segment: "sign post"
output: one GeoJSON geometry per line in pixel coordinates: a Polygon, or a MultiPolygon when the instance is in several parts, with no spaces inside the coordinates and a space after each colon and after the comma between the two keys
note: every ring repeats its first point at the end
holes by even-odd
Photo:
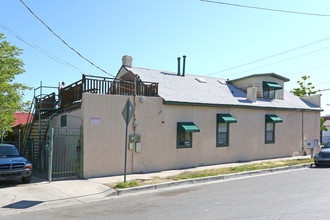
{"type": "Polygon", "coordinates": [[[129,98],[128,98],[126,103],[123,109],[122,114],[124,120],[126,124],[125,141],[125,150],[124,167],[124,182],[126,182],[126,176],[127,158],[127,145],[128,127],[129,123],[133,115],[135,110],[134,107],[129,98]]]}

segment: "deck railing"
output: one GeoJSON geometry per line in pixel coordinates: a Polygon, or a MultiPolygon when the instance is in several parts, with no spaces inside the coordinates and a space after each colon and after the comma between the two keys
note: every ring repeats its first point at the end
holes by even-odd
{"type": "Polygon", "coordinates": [[[59,91],[60,106],[64,107],[72,105],[73,103],[82,99],[82,93],[108,94],[117,95],[126,95],[149,96],[158,96],[158,83],[144,82],[135,82],[124,81],[116,79],[105,77],[92,76],[88,75],[83,75],[82,79],[74,83],[67,86],[59,91]]]}

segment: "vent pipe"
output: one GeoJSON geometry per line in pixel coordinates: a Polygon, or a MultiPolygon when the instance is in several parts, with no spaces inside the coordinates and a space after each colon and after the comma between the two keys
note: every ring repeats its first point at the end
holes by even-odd
{"type": "Polygon", "coordinates": [[[183,71],[182,76],[185,76],[185,63],[186,57],[184,54],[183,59],[183,71]]]}
{"type": "Polygon", "coordinates": [[[177,75],[180,76],[180,59],[182,58],[178,57],[177,60],[178,58],[178,71],[177,75]]]}

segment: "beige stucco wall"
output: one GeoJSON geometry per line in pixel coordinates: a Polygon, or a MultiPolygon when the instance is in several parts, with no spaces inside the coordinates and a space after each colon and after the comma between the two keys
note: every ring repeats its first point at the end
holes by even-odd
{"type": "MultiPolygon", "coordinates": [[[[267,158],[272,158],[290,156],[301,150],[303,139],[319,139],[319,112],[309,112],[276,110],[275,111],[240,108],[206,107],[163,105],[162,99],[157,97],[144,97],[143,103],[138,96],[135,101],[136,105],[135,121],[137,125],[135,133],[141,135],[142,150],[139,154],[132,150],[128,150],[127,173],[151,172],[153,171],[222,163],[267,158]],[[229,113],[237,119],[237,123],[230,124],[230,130],[229,147],[216,147],[216,113],[229,113]],[[200,133],[193,133],[193,148],[176,149],[177,122],[182,121],[194,122],[200,129],[200,133]],[[275,114],[283,119],[283,123],[275,123],[275,144],[265,144],[265,114],[275,114]]],[[[123,108],[127,100],[127,96],[83,94],[82,116],[84,120],[84,178],[90,177],[122,174],[124,169],[125,129],[125,123],[121,114],[123,108]],[[91,123],[92,118],[95,124],[91,123]],[[99,123],[95,123],[95,118],[99,123]]],[[[134,134],[132,118],[129,128],[129,134],[134,134]]],[[[133,97],[129,97],[133,103],[133,97]]]]}
{"type": "Polygon", "coordinates": [[[275,90],[275,98],[278,99],[282,99],[284,98],[284,81],[275,77],[269,76],[256,76],[252,77],[246,78],[243,79],[231,82],[231,84],[240,89],[246,92],[248,87],[256,87],[257,89],[257,96],[258,98],[262,98],[263,94],[263,81],[275,82],[276,83],[280,85],[283,89],[279,90],[275,90]]]}
{"type": "Polygon", "coordinates": [[[316,94],[318,95],[312,95],[304,97],[302,97],[302,99],[311,103],[317,106],[321,106],[321,94],[316,94]]]}
{"type": "Polygon", "coordinates": [[[54,116],[52,121],[53,125],[51,125],[55,128],[80,128],[83,124],[83,120],[81,112],[81,109],[77,109],[76,110],[68,111],[63,113],[57,114],[55,117],[54,116]],[[65,115],[67,116],[67,126],[61,127],[61,116],[62,116],[65,115]]]}

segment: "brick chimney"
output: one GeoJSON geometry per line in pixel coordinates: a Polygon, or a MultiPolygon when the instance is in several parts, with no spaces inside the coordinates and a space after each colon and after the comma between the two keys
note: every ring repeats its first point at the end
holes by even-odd
{"type": "Polygon", "coordinates": [[[133,60],[132,56],[126,55],[122,57],[122,64],[123,66],[132,67],[132,60],[133,60]]]}

